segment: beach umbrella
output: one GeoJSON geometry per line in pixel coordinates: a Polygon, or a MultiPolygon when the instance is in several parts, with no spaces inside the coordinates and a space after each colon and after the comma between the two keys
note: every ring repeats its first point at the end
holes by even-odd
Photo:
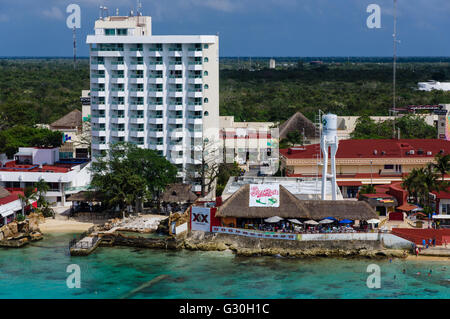
{"type": "Polygon", "coordinates": [[[291,219],[287,220],[294,224],[300,224],[298,225],[302,224],[299,220],[295,219],[291,219]]]}
{"type": "Polygon", "coordinates": [[[336,221],[337,221],[337,219],[333,217],[326,217],[325,219],[336,221]]]}
{"type": "Polygon", "coordinates": [[[328,219],[324,219],[318,222],[321,224],[327,224],[332,223],[335,221],[328,219]]]}
{"type": "Polygon", "coordinates": [[[266,219],[265,218],[265,222],[272,223],[277,223],[281,221],[282,220],[284,219],[278,216],[274,216],[266,219]]]}
{"type": "Polygon", "coordinates": [[[307,220],[309,221],[305,221],[304,224],[313,225],[318,225],[319,223],[313,220],[307,220]]]}
{"type": "Polygon", "coordinates": [[[380,220],[376,219],[371,219],[366,222],[369,224],[375,224],[380,223],[380,220]]]}
{"type": "Polygon", "coordinates": [[[341,224],[348,224],[353,222],[354,221],[347,219],[345,219],[338,222],[341,224]]]}

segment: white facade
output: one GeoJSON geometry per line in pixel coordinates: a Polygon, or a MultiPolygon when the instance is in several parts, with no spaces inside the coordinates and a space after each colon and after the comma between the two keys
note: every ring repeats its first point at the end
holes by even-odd
{"type": "Polygon", "coordinates": [[[443,91],[450,91],[450,82],[443,82],[433,81],[429,81],[427,82],[419,82],[418,85],[418,89],[422,91],[442,90],[443,91]]]}
{"type": "Polygon", "coordinates": [[[87,42],[90,46],[91,72],[91,112],[92,134],[92,157],[97,156],[109,148],[109,144],[124,141],[136,144],[142,148],[154,149],[178,167],[180,173],[190,169],[190,165],[201,164],[199,153],[192,152],[202,147],[203,140],[218,141],[219,115],[219,56],[217,36],[152,36],[151,31],[151,17],[108,17],[95,22],[95,35],[87,36],[87,42]]]}
{"type": "Polygon", "coordinates": [[[55,205],[66,206],[66,198],[70,195],[86,189],[89,185],[91,180],[90,163],[86,162],[82,164],[74,165],[61,164],[55,163],[59,160],[58,156],[59,152],[58,148],[50,149],[28,148],[19,148],[19,152],[15,154],[15,161],[3,162],[0,168],[0,186],[7,188],[24,188],[32,185],[42,179],[49,184],[50,189],[45,196],[47,200],[55,205]]]}

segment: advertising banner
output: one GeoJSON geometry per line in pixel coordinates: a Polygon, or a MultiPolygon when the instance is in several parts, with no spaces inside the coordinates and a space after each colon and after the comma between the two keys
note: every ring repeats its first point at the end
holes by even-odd
{"type": "Polygon", "coordinates": [[[196,206],[192,206],[191,211],[191,230],[209,232],[211,231],[211,219],[210,212],[211,208],[205,207],[196,206]]]}
{"type": "Polygon", "coordinates": [[[229,227],[212,226],[212,232],[216,233],[220,233],[236,235],[256,238],[277,239],[292,240],[301,240],[301,237],[298,239],[297,234],[274,233],[263,232],[251,230],[231,228],[229,227]]]}
{"type": "Polygon", "coordinates": [[[250,184],[249,201],[249,207],[279,207],[279,184],[250,184]]]}

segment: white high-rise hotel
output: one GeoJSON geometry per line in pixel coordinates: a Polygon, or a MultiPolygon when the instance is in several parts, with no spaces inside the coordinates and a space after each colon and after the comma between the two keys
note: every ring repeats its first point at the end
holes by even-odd
{"type": "Polygon", "coordinates": [[[199,156],[194,156],[193,150],[201,146],[205,139],[212,141],[218,140],[219,118],[219,52],[217,36],[160,36],[152,35],[151,16],[111,16],[105,18],[101,18],[95,22],[95,35],[87,36],[87,42],[90,46],[91,97],[92,119],[92,156],[97,156],[110,147],[110,143],[125,141],[136,144],[140,147],[156,150],[179,168],[180,172],[190,169],[190,165],[201,164],[199,156]]]}

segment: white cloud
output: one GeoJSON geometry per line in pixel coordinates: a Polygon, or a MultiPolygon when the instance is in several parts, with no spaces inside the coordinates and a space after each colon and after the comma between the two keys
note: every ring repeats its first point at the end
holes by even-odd
{"type": "Polygon", "coordinates": [[[53,19],[62,20],[66,17],[65,16],[61,10],[57,7],[52,7],[52,8],[41,11],[42,15],[45,17],[53,19]]]}

